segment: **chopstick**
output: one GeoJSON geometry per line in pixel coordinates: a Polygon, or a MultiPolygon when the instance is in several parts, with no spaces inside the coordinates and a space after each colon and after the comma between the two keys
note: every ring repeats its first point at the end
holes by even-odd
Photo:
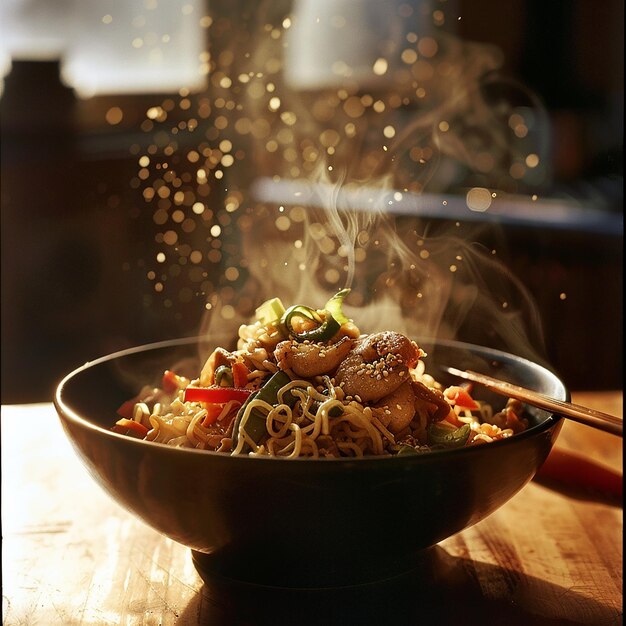
{"type": "Polygon", "coordinates": [[[543,394],[482,374],[468,370],[460,370],[456,368],[447,366],[440,366],[443,370],[453,375],[485,386],[495,392],[524,402],[531,405],[557,414],[578,422],[618,436],[623,436],[623,419],[583,406],[555,399],[543,394]]]}

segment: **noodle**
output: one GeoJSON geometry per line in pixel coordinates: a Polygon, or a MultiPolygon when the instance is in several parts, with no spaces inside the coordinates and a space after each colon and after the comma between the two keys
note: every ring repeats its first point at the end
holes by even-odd
{"type": "Polygon", "coordinates": [[[409,339],[392,331],[363,336],[351,320],[339,324],[333,316],[343,317],[332,298],[324,309],[315,311],[301,305],[286,310],[273,299],[270,313],[280,316],[267,323],[267,310],[255,323],[240,326],[237,348],[233,353],[218,347],[204,364],[199,378],[191,380],[166,370],[161,387],[144,387],[131,404],[132,410],[114,425],[117,432],[172,446],[210,450],[233,455],[269,456],[285,458],[355,457],[419,453],[447,447],[482,445],[513,436],[528,426],[520,402],[509,401],[504,409],[496,412],[490,404],[471,398],[471,387],[445,387],[426,371],[425,352],[409,339]]]}
{"type": "Polygon", "coordinates": [[[186,431],[186,436],[192,443],[197,445],[199,443],[198,439],[199,439],[206,444],[207,438],[206,434],[202,432],[201,427],[196,430],[196,426],[199,420],[204,418],[208,413],[206,409],[202,409],[196,413],[196,414],[192,419],[189,424],[186,431]]]}

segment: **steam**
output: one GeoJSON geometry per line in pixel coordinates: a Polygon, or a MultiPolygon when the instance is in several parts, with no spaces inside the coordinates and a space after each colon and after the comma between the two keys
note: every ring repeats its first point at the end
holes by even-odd
{"type": "MultiPolygon", "coordinates": [[[[278,217],[294,220],[288,232],[292,239],[277,232],[271,219],[272,206],[263,206],[256,214],[256,220],[242,236],[242,252],[253,261],[249,267],[249,278],[242,292],[258,303],[278,295],[286,305],[300,303],[319,308],[339,287],[353,289],[343,308],[365,333],[392,329],[417,339],[456,339],[498,348],[541,362],[543,345],[541,322],[531,295],[522,283],[511,274],[494,250],[487,249],[468,235],[452,234],[447,227],[437,234],[415,217],[393,218],[383,210],[393,195],[385,186],[371,192],[364,203],[369,209],[356,211],[350,200],[356,188],[339,177],[334,184],[321,174],[326,182],[309,185],[309,192],[295,191],[289,209],[281,205],[278,217]],[[298,204],[305,197],[306,205],[298,204]]],[[[203,332],[212,337],[221,324],[218,308],[213,308],[214,317],[206,316],[203,332]]],[[[250,314],[242,314],[234,324],[249,323],[250,314]]],[[[221,339],[232,342],[233,335],[221,339]]],[[[475,229],[472,233],[476,239],[479,234],[475,229]]]]}
{"type": "Polygon", "coordinates": [[[541,164],[548,146],[536,142],[521,110],[534,109],[534,120],[541,120],[541,108],[535,97],[500,76],[501,56],[495,48],[463,42],[440,28],[423,32],[424,16],[406,17],[406,3],[398,7],[391,40],[382,43],[365,72],[334,62],[330,82],[314,89],[296,88],[289,80],[289,48],[298,44],[298,17],[280,3],[262,3],[255,15],[238,23],[238,17],[214,19],[211,77],[212,104],[219,103],[220,132],[213,127],[204,134],[216,147],[195,153],[207,155],[201,184],[214,190],[221,185],[228,219],[218,222],[225,209],[216,206],[202,214],[207,228],[220,233],[219,262],[236,267],[237,285],[207,271],[206,309],[199,331],[214,343],[232,347],[240,324],[249,322],[258,304],[271,297],[280,297],[286,305],[300,302],[317,308],[342,287],[352,288],[345,308],[365,333],[392,328],[413,337],[454,338],[508,350],[538,360],[542,351],[541,325],[531,295],[509,271],[498,253],[477,244],[481,233],[455,224],[435,225],[419,218],[422,193],[463,193],[469,186],[521,192],[528,182],[541,182],[541,167],[531,171],[523,165],[530,150],[541,164]],[[394,205],[407,197],[414,203],[414,215],[394,215],[394,205]],[[225,140],[230,145],[232,168],[218,170],[225,140]]]}

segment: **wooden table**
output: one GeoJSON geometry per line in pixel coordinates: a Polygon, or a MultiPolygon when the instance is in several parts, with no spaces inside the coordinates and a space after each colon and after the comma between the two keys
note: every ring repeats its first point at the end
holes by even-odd
{"type": "MultiPolygon", "coordinates": [[[[413,623],[534,625],[577,624],[622,624],[622,505],[584,499],[532,482],[504,506],[483,521],[434,547],[413,575],[381,584],[328,592],[271,590],[227,583],[204,584],[196,572],[187,549],[158,534],[118,506],[91,480],[65,439],[52,404],[2,406],[3,626],[23,625],[134,624],[346,624],[413,623]]],[[[565,424],[556,448],[579,450],[604,465],[622,471],[622,439],[570,422],[565,424]]],[[[574,393],[573,401],[618,415],[622,415],[622,391],[602,393],[574,393]]]]}

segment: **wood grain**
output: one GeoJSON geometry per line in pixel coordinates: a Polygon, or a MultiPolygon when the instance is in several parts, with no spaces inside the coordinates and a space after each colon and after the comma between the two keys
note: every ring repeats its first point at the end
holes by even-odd
{"type": "MultiPolygon", "coordinates": [[[[114,503],[86,473],[63,434],[51,404],[2,406],[3,626],[34,625],[140,624],[144,625],[245,624],[323,624],[382,623],[501,624],[622,624],[622,509],[602,501],[583,500],[533,482],[488,518],[430,550],[414,572],[379,585],[325,592],[257,589],[225,581],[202,582],[193,566],[188,550],[155,532],[114,503]]],[[[556,447],[580,452],[622,473],[622,439],[568,421],[565,425],[556,447]]],[[[618,415],[622,415],[622,392],[573,394],[573,401],[618,415]]]]}

